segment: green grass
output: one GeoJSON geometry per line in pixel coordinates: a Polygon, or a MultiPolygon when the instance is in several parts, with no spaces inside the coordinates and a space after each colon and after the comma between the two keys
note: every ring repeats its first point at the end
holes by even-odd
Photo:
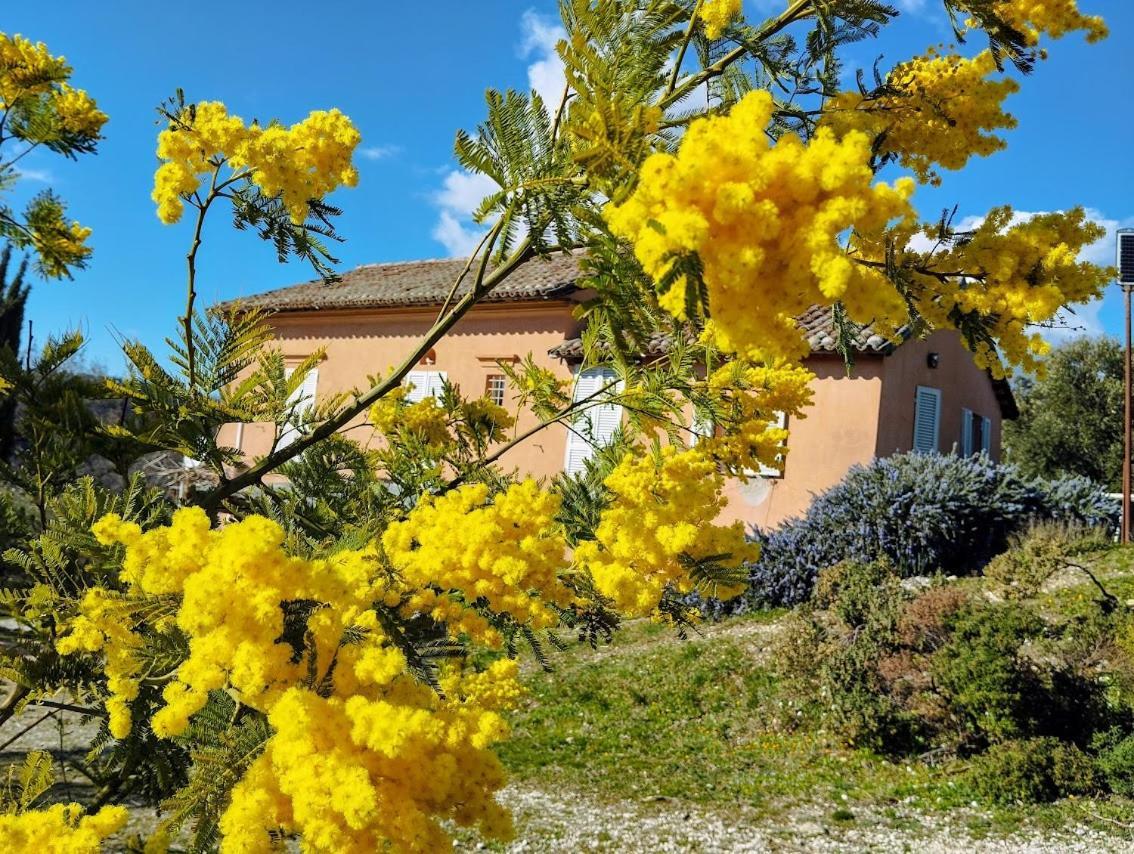
{"type": "Polygon", "coordinates": [[[749,635],[751,618],[727,622],[707,637],[677,642],[657,629],[641,630],[611,651],[592,656],[579,651],[562,661],[554,673],[530,675],[531,702],[515,718],[513,736],[500,751],[514,779],[556,783],[613,798],[667,797],[710,806],[741,806],[760,813],[803,800],[839,808],[847,801],[895,802],[911,797],[927,803],[958,802],[948,769],[888,762],[868,751],[843,749],[810,725],[788,726],[793,714],[779,682],[767,665],[767,637],[749,635]]]}
{"type": "Polygon", "coordinates": [[[797,807],[810,809],[832,827],[854,826],[862,810],[896,828],[917,829],[909,811],[939,812],[954,809],[975,836],[1002,835],[1027,824],[1054,829],[1073,822],[1107,829],[1107,819],[1129,814],[1130,803],[1117,800],[1063,803],[1015,808],[973,807],[974,796],[964,782],[964,761],[932,767],[917,761],[892,762],[869,751],[846,748],[824,734],[820,721],[798,713],[768,663],[773,629],[756,625],[777,619],[783,612],[733,619],[708,630],[708,636],[679,641],[667,627],[642,622],[625,627],[612,647],[576,648],[555,657],[555,672],[530,671],[526,678],[532,696],[513,719],[513,737],[499,749],[513,780],[546,789],[576,791],[604,800],[675,799],[707,809],[738,812],[755,822],[797,807]]]}

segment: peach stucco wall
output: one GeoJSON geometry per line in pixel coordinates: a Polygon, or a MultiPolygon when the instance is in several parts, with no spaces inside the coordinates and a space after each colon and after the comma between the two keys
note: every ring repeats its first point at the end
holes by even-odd
{"type": "MultiPolygon", "coordinates": [[[[277,343],[288,362],[297,362],[323,347],[327,356],[319,366],[316,397],[321,400],[333,393],[368,387],[367,376],[385,373],[403,360],[435,321],[437,308],[429,309],[276,314],[271,320],[277,343]]],[[[572,305],[561,301],[528,304],[484,305],[464,318],[434,348],[435,364],[420,366],[424,370],[446,371],[448,380],[459,387],[464,396],[474,397],[484,394],[488,375],[500,373],[496,361],[521,359],[530,353],[537,364],[568,374],[561,362],[547,355],[550,348],[578,334],[578,323],[572,315],[572,305]]],[[[500,462],[507,469],[514,467],[537,476],[551,476],[563,468],[567,430],[557,424],[505,455],[500,462]]],[[[247,424],[241,427],[225,425],[219,439],[224,444],[239,448],[250,458],[268,452],[272,438],[268,426],[247,424]]],[[[348,426],[350,436],[365,445],[374,442],[373,432],[361,416],[348,426]]],[[[516,428],[520,432],[536,423],[532,413],[521,413],[516,428]]],[[[505,402],[513,413],[516,408],[510,394],[505,402]]]]}
{"type": "MultiPolygon", "coordinates": [[[[906,343],[889,356],[862,355],[849,375],[839,357],[813,355],[806,364],[814,372],[812,405],[805,418],[792,419],[784,476],[729,482],[723,520],[739,520],[768,529],[805,512],[814,495],[836,484],[851,466],[912,447],[915,390],[919,384],[942,389],[939,451],[948,452],[960,441],[962,406],[992,418],[992,450],[1000,454],[1000,412],[988,376],[976,367],[954,333],[937,333],[927,340],[906,343]],[[930,370],[925,360],[929,352],[940,353],[940,367],[930,370]]],[[[436,310],[382,310],[279,314],[272,321],[279,346],[289,361],[297,362],[322,346],[327,356],[319,367],[317,397],[367,386],[367,376],[385,373],[408,353],[434,321],[436,310]]],[[[481,306],[469,314],[434,349],[435,363],[421,368],[444,371],[466,396],[483,395],[488,374],[500,373],[495,360],[515,360],[530,354],[536,362],[567,378],[571,368],[548,355],[548,349],[579,333],[571,302],[555,302],[481,306]]],[[[563,470],[567,430],[556,424],[511,451],[501,459],[502,466],[539,477],[549,477],[563,470]]],[[[267,452],[272,438],[264,425],[225,425],[219,440],[253,457],[267,452]]],[[[361,417],[348,428],[352,437],[366,445],[377,440],[361,417]]],[[[532,413],[519,413],[518,432],[535,424],[532,413]]],[[[516,409],[509,392],[509,409],[516,409]]]]}
{"type": "Polygon", "coordinates": [[[869,462],[873,458],[877,444],[878,412],[883,386],[884,359],[877,357],[862,357],[849,376],[841,358],[814,356],[807,360],[807,366],[817,377],[810,383],[814,401],[804,418],[791,419],[787,425],[790,432],[784,475],[778,478],[754,479],[745,484],[734,480],[728,486],[729,505],[723,517],[729,520],[737,519],[764,528],[773,527],[806,511],[814,495],[836,484],[853,464],[869,462]]]}
{"type": "Polygon", "coordinates": [[[879,421],[878,443],[874,454],[880,457],[911,449],[913,439],[914,399],[918,385],[941,389],[941,406],[938,450],[948,454],[961,446],[962,409],[966,408],[992,421],[990,452],[993,458],[1000,459],[1001,411],[988,375],[976,366],[970,354],[964,347],[958,333],[943,331],[935,333],[926,339],[907,342],[884,360],[884,379],[879,421]],[[931,352],[939,355],[938,368],[929,368],[927,358],[931,352]]]}

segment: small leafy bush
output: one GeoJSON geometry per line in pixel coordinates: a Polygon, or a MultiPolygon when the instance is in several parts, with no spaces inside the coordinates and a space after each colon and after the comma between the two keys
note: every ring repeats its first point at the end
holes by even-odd
{"type": "Polygon", "coordinates": [[[806,515],[769,532],[753,531],[762,548],[761,558],[752,568],[750,589],[743,599],[710,613],[730,613],[763,605],[795,605],[810,597],[819,571],[847,559],[864,564],[885,557],[902,577],[939,572],[962,575],[979,572],[993,557],[1007,550],[1011,537],[1038,520],[1051,520],[1112,531],[1120,508],[1096,485],[1081,477],[1058,480],[1027,480],[1012,466],[999,464],[984,455],[966,457],[906,452],[853,468],[841,483],[816,498],[806,515]]]}
{"type": "Polygon", "coordinates": [[[1093,746],[1098,750],[1098,764],[1110,790],[1125,797],[1134,797],[1134,735],[1126,734],[1119,726],[1097,737],[1093,746]]]}
{"type": "Polygon", "coordinates": [[[996,803],[1046,800],[1106,788],[1134,791],[1134,725],[1131,698],[1123,686],[1131,682],[1132,660],[1124,642],[1132,623],[1131,615],[1099,592],[1081,598],[1081,608],[1070,613],[1049,607],[1043,599],[990,597],[991,581],[951,582],[938,579],[920,591],[903,582],[894,566],[885,560],[868,563],[843,562],[820,572],[813,599],[797,610],[787,624],[776,659],[790,698],[790,713],[817,720],[843,742],[891,756],[972,759],[969,782],[976,794],[996,803]]]}
{"type": "Polygon", "coordinates": [[[1049,737],[1003,742],[974,759],[968,774],[968,783],[979,796],[990,802],[1006,806],[1021,803],[1050,802],[1066,796],[1098,794],[1102,788],[1098,767],[1092,758],[1077,747],[1049,737]]]}

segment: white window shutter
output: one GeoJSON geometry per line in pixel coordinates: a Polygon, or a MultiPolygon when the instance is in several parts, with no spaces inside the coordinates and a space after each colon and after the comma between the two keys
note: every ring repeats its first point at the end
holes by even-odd
{"type": "Polygon", "coordinates": [[[973,422],[973,412],[967,408],[962,408],[962,414],[961,437],[961,451],[963,456],[969,456],[973,454],[973,436],[972,432],[973,422]]]}
{"type": "Polygon", "coordinates": [[[915,397],[915,410],[913,444],[913,450],[925,453],[936,453],[939,449],[939,430],[941,393],[939,389],[918,385],[915,397]]]}
{"type": "Polygon", "coordinates": [[[690,425],[690,429],[688,441],[688,447],[695,447],[701,440],[712,437],[715,433],[715,426],[712,419],[703,413],[694,412],[690,425]]]}
{"type": "Polygon", "coordinates": [[[405,398],[409,403],[417,403],[428,397],[440,398],[443,392],[444,384],[447,378],[447,373],[443,371],[410,371],[403,380],[403,385],[409,385],[413,386],[405,398]]]}
{"type": "MultiPolygon", "coordinates": [[[[297,412],[303,412],[315,405],[318,379],[318,368],[312,368],[305,376],[302,383],[290,396],[288,401],[289,406],[294,405],[297,412]]],[[[299,432],[296,426],[289,423],[284,425],[278,445],[279,449],[286,447],[298,439],[299,432]]],[[[286,376],[290,377],[294,371],[294,368],[286,368],[286,376]]]]}
{"type": "Polygon", "coordinates": [[[987,417],[982,417],[982,451],[991,457],[991,419],[987,417]]]}
{"type": "MultiPolygon", "coordinates": [[[[584,471],[584,463],[594,455],[595,447],[606,444],[611,440],[621,424],[623,408],[614,404],[601,404],[588,407],[568,428],[567,443],[564,468],[569,475],[584,471]]],[[[593,396],[616,379],[617,373],[612,368],[591,368],[577,373],[573,390],[573,401],[578,402],[593,396]]],[[[622,387],[620,382],[615,389],[622,387]]]]}
{"type": "MultiPolygon", "coordinates": [[[[758,470],[757,474],[762,477],[769,478],[779,478],[784,474],[780,467],[768,466],[761,463],[758,470]]],[[[782,429],[786,429],[787,423],[787,417],[785,412],[779,412],[775,414],[774,425],[782,429]]],[[[781,454],[781,462],[783,458],[781,454]]]]}

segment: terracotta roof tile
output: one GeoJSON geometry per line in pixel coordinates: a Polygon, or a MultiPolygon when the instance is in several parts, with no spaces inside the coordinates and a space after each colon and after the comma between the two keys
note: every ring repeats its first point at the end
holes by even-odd
{"type": "MultiPolygon", "coordinates": [[[[363,265],[343,274],[340,281],[330,284],[317,280],[285,287],[222,303],[221,308],[258,308],[274,311],[309,311],[329,309],[438,305],[444,301],[466,262],[463,258],[363,265]]],[[[547,259],[535,259],[522,265],[486,298],[486,302],[552,298],[568,294],[574,290],[574,282],[578,274],[578,256],[560,254],[547,259]]],[[[458,297],[468,288],[463,284],[458,297]]]]}

